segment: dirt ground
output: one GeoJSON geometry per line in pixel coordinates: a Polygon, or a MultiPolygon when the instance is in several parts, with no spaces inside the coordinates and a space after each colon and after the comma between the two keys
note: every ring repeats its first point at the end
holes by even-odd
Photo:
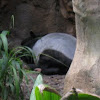
{"type": "MultiPolygon", "coordinates": [[[[53,87],[54,88],[62,95],[63,93],[64,79],[65,75],[50,75],[46,76],[48,75],[43,75],[43,79],[45,84],[49,84],[48,85],[53,87]]],[[[29,79],[29,84],[27,85],[25,84],[25,80],[23,80],[22,87],[22,89],[25,100],[29,100],[29,99],[33,85],[34,85],[34,83],[30,78],[29,79]]],[[[27,76],[30,77],[31,76],[34,80],[34,82],[36,78],[38,74],[30,74],[27,76]]]]}

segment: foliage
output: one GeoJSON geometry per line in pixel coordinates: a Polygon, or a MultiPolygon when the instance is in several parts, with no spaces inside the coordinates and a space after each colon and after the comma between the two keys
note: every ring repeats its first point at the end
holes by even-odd
{"type": "Polygon", "coordinates": [[[33,87],[33,89],[31,93],[30,100],[60,100],[61,97],[59,93],[53,88],[52,88],[49,86],[43,84],[43,80],[41,75],[38,75],[38,76],[33,87]]]}
{"type": "Polygon", "coordinates": [[[79,89],[72,88],[69,92],[65,94],[66,95],[61,98],[60,94],[53,88],[47,85],[45,85],[43,84],[43,80],[41,75],[38,75],[33,87],[33,89],[31,93],[30,100],[100,100],[100,97],[96,95],[92,94],[87,93],[89,94],[83,92],[79,89]]]}
{"type": "Polygon", "coordinates": [[[43,80],[41,75],[38,75],[38,76],[35,82],[31,93],[30,100],[36,100],[35,93],[35,89],[38,85],[43,84],[43,80]]]}
{"type": "Polygon", "coordinates": [[[10,24],[9,29],[13,29],[14,27],[14,15],[11,16],[11,20],[10,24]]]}
{"type": "Polygon", "coordinates": [[[72,88],[73,89],[64,95],[66,96],[62,96],[64,97],[60,100],[100,100],[100,97],[96,95],[88,93],[89,94],[82,92],[84,91],[82,91],[78,89],[72,88]]]}
{"type": "Polygon", "coordinates": [[[60,100],[61,97],[59,93],[53,88],[49,86],[42,84],[40,85],[35,88],[35,92],[36,100],[60,100]]]}
{"type": "MultiPolygon", "coordinates": [[[[2,31],[2,33],[0,35],[0,97],[4,100],[9,100],[6,98],[10,97],[9,98],[15,97],[14,100],[17,99],[15,100],[19,100],[20,98],[21,97],[22,97],[21,89],[21,83],[23,78],[23,74],[24,75],[28,83],[28,81],[27,76],[25,72],[22,68],[22,62],[19,57],[15,56],[24,48],[16,48],[12,50],[9,50],[8,47],[8,42],[6,36],[8,33],[9,35],[9,31],[2,31]],[[21,96],[20,95],[21,93],[21,96]]],[[[24,98],[21,98],[21,100],[22,99],[24,98]]]]}

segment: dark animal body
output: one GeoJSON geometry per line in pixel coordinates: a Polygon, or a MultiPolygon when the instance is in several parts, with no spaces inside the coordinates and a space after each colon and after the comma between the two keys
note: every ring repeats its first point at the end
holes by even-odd
{"type": "Polygon", "coordinates": [[[73,59],[76,46],[76,38],[73,37],[73,36],[63,33],[51,33],[49,34],[45,36],[44,36],[36,42],[32,49],[33,49],[34,54],[35,54],[37,59],[37,63],[36,67],[41,68],[42,71],[40,71],[44,74],[49,74],[47,75],[54,74],[66,74],[68,70],[73,59]]]}
{"type": "Polygon", "coordinates": [[[32,58],[28,57],[23,57],[22,59],[29,65],[32,70],[34,70],[36,68],[40,68],[42,73],[45,74],[49,75],[58,74],[66,74],[68,70],[73,59],[76,46],[76,38],[72,36],[65,33],[52,33],[48,34],[39,39],[36,38],[29,41],[23,41],[22,45],[25,46],[25,45],[31,48],[32,48],[34,55],[35,53],[36,59],[36,64],[34,64],[34,60],[33,62],[32,58]]]}
{"type": "Polygon", "coordinates": [[[38,63],[38,67],[39,67],[43,70],[41,72],[44,74],[49,74],[47,75],[52,74],[66,74],[66,72],[67,72],[72,61],[72,60],[63,55],[61,52],[54,50],[46,49],[48,50],[44,50],[42,53],[42,55],[41,53],[39,59],[38,63]]]}

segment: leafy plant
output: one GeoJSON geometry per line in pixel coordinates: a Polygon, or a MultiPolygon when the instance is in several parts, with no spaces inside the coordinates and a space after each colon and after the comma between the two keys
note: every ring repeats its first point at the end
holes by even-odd
{"type": "Polygon", "coordinates": [[[38,77],[37,77],[35,82],[30,96],[30,100],[36,100],[35,91],[35,89],[38,85],[43,84],[43,80],[41,75],[39,73],[38,77]]]}
{"type": "Polygon", "coordinates": [[[35,92],[36,100],[60,100],[61,99],[61,95],[53,88],[47,85],[41,84],[35,88],[35,92]]]}
{"type": "Polygon", "coordinates": [[[23,99],[22,97],[21,99],[22,95],[21,88],[21,83],[23,78],[23,74],[25,76],[27,83],[28,81],[27,76],[25,72],[22,68],[22,64],[23,64],[19,57],[15,56],[24,48],[16,48],[12,50],[9,50],[8,47],[8,42],[6,36],[6,35],[10,33],[9,31],[2,31],[2,33],[0,35],[0,97],[4,100],[8,100],[8,98],[12,99],[10,98],[14,97],[14,100],[16,99],[17,100],[23,99]],[[21,93],[21,96],[20,95],[21,93]]]}
{"type": "Polygon", "coordinates": [[[72,88],[73,89],[64,95],[66,96],[63,96],[61,100],[100,100],[100,97],[96,95],[88,93],[85,93],[78,89],[72,88]]]}
{"type": "Polygon", "coordinates": [[[10,24],[9,29],[13,29],[14,27],[14,15],[11,16],[11,20],[10,24]]]}
{"type": "Polygon", "coordinates": [[[47,85],[43,84],[43,80],[41,75],[38,75],[38,76],[33,87],[33,89],[31,93],[30,100],[60,100],[61,97],[59,93],[53,88],[47,85]]]}
{"type": "Polygon", "coordinates": [[[79,89],[72,88],[72,89],[61,98],[60,94],[53,88],[47,85],[43,84],[43,80],[41,75],[38,75],[33,87],[30,98],[30,100],[100,100],[100,97],[96,95],[88,93],[85,93],[79,89]]]}

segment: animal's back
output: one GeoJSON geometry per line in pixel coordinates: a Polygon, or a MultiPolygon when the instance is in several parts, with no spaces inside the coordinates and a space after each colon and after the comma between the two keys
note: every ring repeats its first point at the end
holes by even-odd
{"type": "Polygon", "coordinates": [[[33,47],[33,51],[35,54],[37,58],[38,59],[39,59],[38,56],[40,54],[45,50],[48,49],[56,50],[62,53],[66,56],[71,59],[73,59],[74,54],[76,46],[76,38],[73,37],[73,36],[63,33],[51,33],[47,35],[38,40],[33,47]]]}

